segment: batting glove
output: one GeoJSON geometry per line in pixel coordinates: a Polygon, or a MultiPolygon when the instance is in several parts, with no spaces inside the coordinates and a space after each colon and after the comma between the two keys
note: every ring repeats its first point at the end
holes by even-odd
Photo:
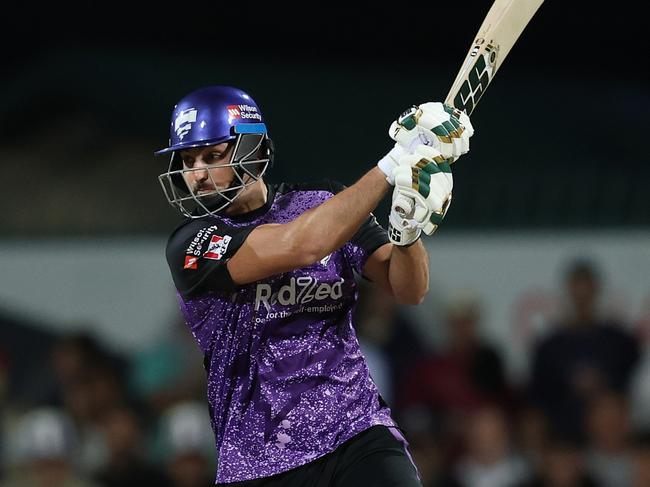
{"type": "Polygon", "coordinates": [[[411,152],[413,147],[420,144],[428,145],[437,149],[445,159],[451,159],[455,161],[462,155],[468,152],[470,144],[469,140],[474,131],[468,116],[464,112],[442,103],[437,102],[433,103],[425,103],[411,108],[402,114],[400,118],[392,124],[389,133],[391,138],[411,152]]]}
{"type": "Polygon", "coordinates": [[[453,183],[453,178],[450,166],[451,159],[445,159],[439,151],[432,147],[424,145],[417,145],[414,154],[407,154],[401,157],[398,165],[393,171],[395,186],[393,193],[391,211],[389,218],[389,239],[396,245],[402,246],[411,244],[418,239],[422,231],[428,235],[433,234],[445,216],[451,202],[453,183]]]}
{"type": "Polygon", "coordinates": [[[389,153],[379,161],[378,165],[385,175],[389,184],[394,185],[392,171],[396,167],[401,156],[414,153],[415,148],[419,145],[424,145],[436,148],[445,159],[449,159],[451,163],[455,162],[459,157],[469,151],[469,140],[474,132],[470,119],[465,113],[443,103],[435,102],[412,107],[406,111],[391,124],[389,135],[396,143],[389,153]]]}

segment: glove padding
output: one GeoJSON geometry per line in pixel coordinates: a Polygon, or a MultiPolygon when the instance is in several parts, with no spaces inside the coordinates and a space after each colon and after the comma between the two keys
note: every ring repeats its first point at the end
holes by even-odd
{"type": "Polygon", "coordinates": [[[384,173],[388,182],[394,186],[393,171],[398,164],[401,157],[406,154],[413,154],[417,146],[422,145],[434,147],[444,159],[448,159],[450,164],[469,151],[469,138],[473,135],[474,131],[468,116],[464,113],[446,104],[435,102],[413,107],[403,113],[390,127],[389,134],[396,143],[389,153],[380,160],[377,165],[384,173]]]}
{"type": "Polygon", "coordinates": [[[398,166],[392,171],[395,184],[389,221],[389,238],[393,244],[404,246],[414,242],[420,235],[420,231],[424,231],[426,235],[431,235],[442,221],[450,205],[453,186],[453,178],[450,166],[450,159],[445,159],[435,148],[424,145],[417,145],[414,154],[407,154],[400,157],[398,166]]]}
{"type": "Polygon", "coordinates": [[[390,137],[411,153],[417,145],[423,144],[436,148],[445,159],[451,159],[453,164],[460,156],[468,152],[470,145],[469,140],[474,131],[469,118],[465,113],[448,105],[438,102],[429,102],[411,108],[403,113],[391,126],[389,132],[390,137]]]}
{"type": "Polygon", "coordinates": [[[411,225],[402,215],[407,214],[415,207],[415,201],[395,188],[393,191],[391,209],[389,216],[388,236],[392,244],[399,246],[407,246],[413,244],[420,237],[422,229],[416,226],[411,225]]]}

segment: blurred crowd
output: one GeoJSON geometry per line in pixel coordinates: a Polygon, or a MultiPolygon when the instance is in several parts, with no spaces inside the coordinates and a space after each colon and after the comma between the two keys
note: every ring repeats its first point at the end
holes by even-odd
{"type": "MultiPolygon", "coordinates": [[[[602,315],[599,305],[601,277],[592,262],[580,260],[567,267],[561,287],[569,305],[559,320],[533,340],[527,354],[527,379],[514,381],[507,370],[504,351],[488,341],[482,325],[482,303],[476,295],[464,294],[446,304],[443,322],[430,325],[444,327],[444,340],[434,344],[427,341],[406,313],[374,287],[363,282],[356,314],[357,334],[372,375],[408,440],[424,486],[503,487],[650,486],[650,405],[643,343],[630,325],[602,315]]],[[[217,461],[205,398],[205,376],[200,352],[183,323],[178,323],[163,340],[129,357],[119,357],[86,333],[31,339],[31,355],[17,346],[0,342],[0,487],[141,486],[198,487],[212,485],[217,461]]]]}
{"type": "Polygon", "coordinates": [[[567,307],[558,314],[561,318],[533,340],[527,353],[527,379],[516,382],[509,378],[503,352],[489,342],[481,325],[482,305],[477,296],[465,292],[449,303],[444,313],[444,341],[431,348],[413,332],[415,327],[399,318],[400,310],[380,295],[369,291],[360,303],[359,334],[362,349],[368,358],[373,376],[392,407],[399,424],[406,434],[424,486],[503,487],[602,487],[650,487],[650,404],[647,400],[650,377],[644,364],[644,345],[629,324],[603,315],[599,302],[602,283],[598,270],[592,262],[580,259],[571,263],[565,271],[562,289],[567,307]]]}
{"type": "Polygon", "coordinates": [[[0,354],[7,358],[0,363],[6,367],[0,376],[11,377],[12,362],[32,371],[20,384],[7,384],[0,399],[2,418],[0,433],[0,487],[133,487],[137,486],[180,487],[203,487],[213,485],[216,458],[209,415],[205,402],[205,375],[200,354],[184,324],[179,323],[166,338],[127,359],[110,352],[91,336],[81,333],[54,338],[43,357],[31,357],[28,364],[20,358],[30,350],[5,349],[0,354]]]}

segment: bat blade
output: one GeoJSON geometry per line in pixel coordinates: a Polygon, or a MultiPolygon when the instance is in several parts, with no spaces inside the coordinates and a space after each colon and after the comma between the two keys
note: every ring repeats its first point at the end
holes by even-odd
{"type": "Polygon", "coordinates": [[[518,38],[544,0],[495,0],[478,31],[445,101],[448,104],[465,111],[470,115],[518,38]]]}

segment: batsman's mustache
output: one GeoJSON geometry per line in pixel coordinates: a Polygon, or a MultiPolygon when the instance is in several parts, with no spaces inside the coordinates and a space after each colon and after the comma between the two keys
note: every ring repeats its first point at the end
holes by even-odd
{"type": "Polygon", "coordinates": [[[212,191],[219,189],[216,185],[210,184],[212,185],[207,185],[200,183],[193,185],[192,190],[195,193],[203,192],[212,191]]]}

